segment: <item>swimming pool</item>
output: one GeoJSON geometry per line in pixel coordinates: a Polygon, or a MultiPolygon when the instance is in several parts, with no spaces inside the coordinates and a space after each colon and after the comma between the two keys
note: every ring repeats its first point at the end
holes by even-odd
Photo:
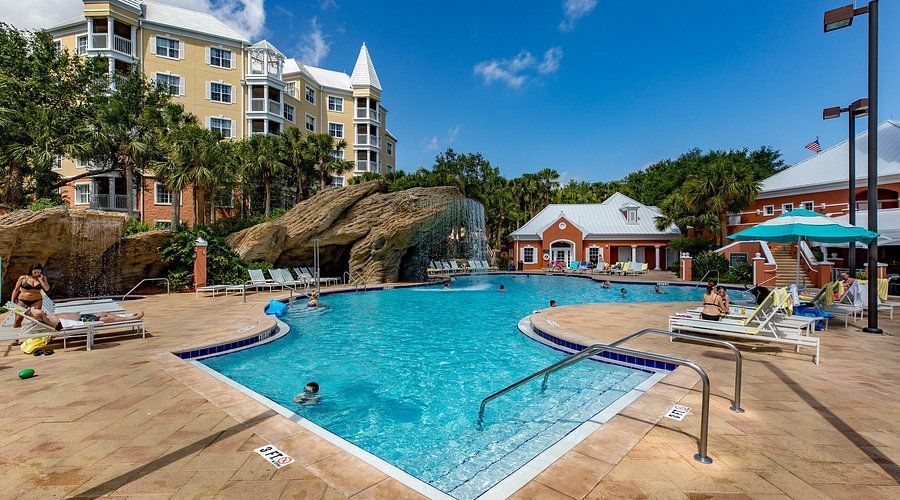
{"type": "Polygon", "coordinates": [[[560,306],[575,303],[696,300],[698,289],[674,286],[664,287],[665,294],[657,294],[650,285],[618,285],[606,290],[591,280],[557,276],[494,275],[457,277],[449,291],[433,286],[323,296],[324,308],[293,307],[282,319],[292,328],[289,334],[273,343],[201,361],[207,366],[382,459],[435,488],[457,498],[473,498],[480,495],[650,378],[652,373],[606,363],[581,363],[553,375],[547,391],[540,393],[540,383],[529,384],[489,404],[482,431],[477,426],[479,402],[489,394],[566,356],[522,335],[516,328],[516,321],[555,298],[560,306]],[[320,405],[298,407],[292,400],[310,380],[320,383],[322,400],[320,405]],[[498,292],[501,283],[507,290],[498,292]],[[623,299],[620,288],[627,289],[623,299]]]}

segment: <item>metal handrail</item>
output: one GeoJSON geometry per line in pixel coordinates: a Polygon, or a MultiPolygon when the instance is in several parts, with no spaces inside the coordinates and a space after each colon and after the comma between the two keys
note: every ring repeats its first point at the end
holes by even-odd
{"type": "Polygon", "coordinates": [[[142,283],[149,281],[165,281],[167,286],[167,294],[170,294],[170,282],[168,278],[144,278],[136,285],[124,295],[122,296],[121,300],[123,300],[138,288],[142,283]]]}
{"type": "Polygon", "coordinates": [[[483,419],[483,414],[486,403],[491,399],[500,395],[540,376],[575,363],[603,351],[627,355],[639,356],[647,359],[689,367],[699,375],[703,384],[701,411],[701,428],[698,449],[698,453],[694,455],[695,459],[703,463],[713,463],[707,453],[710,387],[709,386],[709,378],[705,371],[695,363],[689,360],[613,346],[600,344],[586,348],[582,351],[541,370],[503,390],[483,400],[479,412],[478,427],[482,429],[483,419]]]}
{"type": "Polygon", "coordinates": [[[717,283],[722,280],[721,279],[718,269],[712,269],[708,270],[694,287],[695,288],[701,286],[706,279],[710,274],[714,272],[716,275],[717,279],[717,283]]]}
{"type": "Polygon", "coordinates": [[[367,282],[364,278],[359,271],[353,271],[352,273],[348,272],[343,273],[347,276],[346,284],[352,284],[355,286],[355,290],[358,290],[361,282],[364,290],[367,290],[367,282]]]}
{"type": "MultiPolygon", "coordinates": [[[[731,343],[726,341],[693,335],[651,328],[647,328],[608,344],[608,346],[618,346],[636,338],[649,334],[663,335],[670,338],[675,337],[711,344],[723,346],[732,350],[735,355],[735,386],[731,409],[729,410],[739,413],[745,413],[740,404],[742,380],[742,355],[738,348],[731,343]]],[[[551,372],[547,372],[543,378],[541,392],[545,390],[548,379],[551,372]]],[[[595,344],[589,347],[600,346],[604,344],[595,344]]]]}

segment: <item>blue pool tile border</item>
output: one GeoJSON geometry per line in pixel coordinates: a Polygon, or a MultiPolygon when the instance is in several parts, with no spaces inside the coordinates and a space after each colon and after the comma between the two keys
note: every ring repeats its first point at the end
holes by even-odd
{"type": "MultiPolygon", "coordinates": [[[[659,370],[674,371],[678,365],[638,357],[611,352],[603,351],[598,354],[597,357],[608,359],[616,364],[627,363],[632,368],[646,372],[653,373],[659,370]]],[[[572,351],[581,351],[588,347],[586,346],[562,339],[547,333],[532,324],[531,327],[533,332],[540,337],[556,345],[572,351]]],[[[562,351],[570,354],[570,352],[562,351]]]]}

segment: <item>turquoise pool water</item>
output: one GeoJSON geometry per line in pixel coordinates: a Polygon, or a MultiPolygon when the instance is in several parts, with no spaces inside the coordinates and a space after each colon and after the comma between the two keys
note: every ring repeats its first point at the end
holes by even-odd
{"type": "Polygon", "coordinates": [[[436,286],[329,295],[322,298],[326,307],[311,309],[295,305],[282,319],[291,326],[291,333],[270,344],[201,361],[206,365],[429,484],[457,498],[475,498],[651,376],[646,372],[604,363],[584,362],[552,375],[547,392],[540,394],[540,381],[526,386],[489,404],[482,431],[476,426],[480,399],[522,377],[561,359],[565,355],[525,337],[515,328],[518,320],[555,299],[560,305],[595,302],[698,300],[700,289],[672,286],[664,287],[665,294],[656,294],[650,285],[617,285],[605,290],[592,280],[554,276],[502,276],[459,276],[448,291],[436,286]],[[292,400],[310,380],[321,384],[321,404],[314,406],[297,406],[292,400]],[[626,288],[625,299],[618,289],[626,288]],[[497,291],[501,283],[507,291],[497,291]]]}

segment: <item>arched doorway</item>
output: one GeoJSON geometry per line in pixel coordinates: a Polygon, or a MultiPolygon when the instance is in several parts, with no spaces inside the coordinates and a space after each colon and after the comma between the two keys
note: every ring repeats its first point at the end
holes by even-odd
{"type": "Polygon", "coordinates": [[[575,247],[574,243],[566,240],[558,240],[551,243],[550,247],[551,259],[560,262],[564,262],[568,265],[573,260],[575,251],[575,247]]]}
{"type": "MultiPolygon", "coordinates": [[[[898,200],[899,196],[896,190],[884,188],[878,188],[877,193],[877,209],[887,209],[898,208],[899,205],[898,200]]],[[[857,192],[856,199],[857,210],[867,210],[868,202],[868,194],[867,190],[863,189],[857,192]]]]}

